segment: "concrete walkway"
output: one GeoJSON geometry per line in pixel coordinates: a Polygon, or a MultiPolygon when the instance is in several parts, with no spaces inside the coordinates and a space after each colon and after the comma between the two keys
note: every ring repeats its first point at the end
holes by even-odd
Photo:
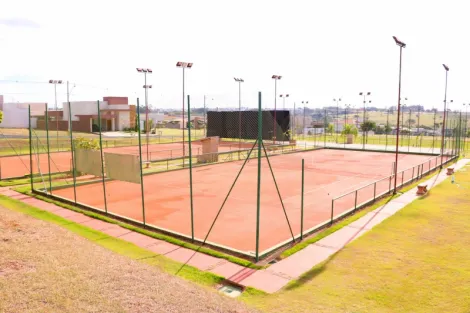
{"type": "MultiPolygon", "coordinates": [[[[181,263],[193,266],[203,271],[207,271],[223,277],[232,282],[242,286],[250,286],[269,293],[273,293],[279,290],[292,280],[296,279],[316,265],[324,261],[343,247],[398,211],[417,198],[415,187],[381,207],[367,214],[361,218],[289,257],[280,261],[263,270],[253,270],[224,260],[191,250],[129,230],[118,225],[91,218],[83,214],[72,211],[5,188],[0,189],[0,194],[16,199],[30,205],[54,214],[117,238],[130,242],[138,246],[181,263]]],[[[447,176],[444,170],[434,177],[425,182],[429,189],[445,180],[447,176]]],[[[453,166],[457,171],[470,161],[470,159],[462,159],[453,166]]]]}

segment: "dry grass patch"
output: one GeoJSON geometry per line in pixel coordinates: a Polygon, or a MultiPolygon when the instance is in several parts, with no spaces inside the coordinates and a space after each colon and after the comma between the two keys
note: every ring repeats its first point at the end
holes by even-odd
{"type": "MultiPolygon", "coordinates": [[[[212,289],[195,285],[183,279],[163,272],[169,268],[180,268],[179,264],[163,257],[157,257],[149,252],[116,239],[108,239],[104,234],[90,230],[85,234],[88,240],[60,226],[36,219],[24,214],[0,207],[0,304],[0,312],[231,312],[251,312],[243,304],[219,294],[212,289]],[[127,255],[142,259],[138,261],[111,251],[101,246],[103,242],[108,242],[116,249],[126,250],[127,255]]],[[[76,228],[74,232],[84,227],[73,222],[62,226],[76,228]]],[[[8,207],[12,204],[1,197],[0,204],[8,207]]]]}

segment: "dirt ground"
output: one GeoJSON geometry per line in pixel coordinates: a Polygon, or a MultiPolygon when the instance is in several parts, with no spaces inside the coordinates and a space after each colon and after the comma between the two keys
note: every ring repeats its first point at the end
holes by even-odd
{"type": "Polygon", "coordinates": [[[237,301],[221,295],[216,292],[165,273],[155,267],[141,263],[110,251],[65,229],[14,211],[0,207],[0,312],[158,312],[219,312],[230,313],[253,312],[237,301]]]}

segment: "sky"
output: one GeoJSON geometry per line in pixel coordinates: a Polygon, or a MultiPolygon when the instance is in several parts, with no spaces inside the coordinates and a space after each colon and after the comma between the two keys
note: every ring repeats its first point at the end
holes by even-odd
{"type": "MultiPolygon", "coordinates": [[[[176,61],[194,62],[193,68],[186,71],[185,91],[191,96],[191,107],[202,107],[205,94],[207,108],[238,107],[238,85],[232,77],[243,78],[241,97],[242,107],[257,107],[258,92],[262,93],[262,108],[273,108],[275,95],[273,74],[283,76],[277,85],[277,107],[284,107],[278,94],[290,94],[285,108],[302,107],[301,101],[308,101],[311,108],[335,105],[332,99],[341,97],[340,105],[362,106],[361,91],[371,92],[371,105],[379,107],[397,105],[399,50],[391,36],[396,36],[408,45],[403,49],[402,98],[408,98],[408,104],[420,104],[428,108],[443,108],[445,77],[444,63],[450,66],[447,99],[455,100],[449,108],[457,110],[470,101],[469,78],[470,62],[469,21],[465,1],[401,1],[365,1],[361,0],[301,1],[252,0],[222,1],[197,0],[147,1],[140,0],[128,1],[15,0],[0,2],[0,90],[5,102],[46,102],[54,108],[54,86],[47,83],[50,78],[70,81],[70,101],[100,100],[104,96],[128,96],[130,103],[144,102],[144,76],[136,72],[136,67],[152,68],[153,72],[146,82],[154,87],[149,92],[149,104],[161,108],[178,108],[182,106],[182,70],[176,67],[176,61]]],[[[57,86],[59,108],[66,99],[66,84],[57,86]]]]}

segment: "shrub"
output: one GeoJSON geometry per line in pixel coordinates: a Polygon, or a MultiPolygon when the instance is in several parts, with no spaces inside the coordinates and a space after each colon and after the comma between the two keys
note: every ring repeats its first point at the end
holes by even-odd
{"type": "Polygon", "coordinates": [[[88,150],[99,150],[100,148],[99,142],[97,139],[78,137],[80,138],[77,138],[73,139],[73,143],[75,148],[83,149],[88,150]]]}

